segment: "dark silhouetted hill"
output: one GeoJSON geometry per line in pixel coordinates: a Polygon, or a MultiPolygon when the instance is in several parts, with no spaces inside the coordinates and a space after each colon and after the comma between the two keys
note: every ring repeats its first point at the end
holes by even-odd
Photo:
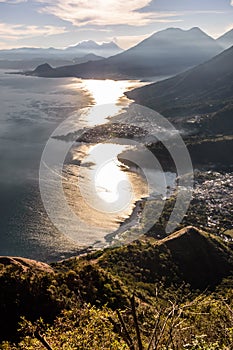
{"type": "Polygon", "coordinates": [[[189,115],[201,113],[212,113],[220,110],[227,105],[233,100],[233,47],[204,63],[194,68],[172,78],[131,91],[126,94],[129,98],[133,99],[138,103],[152,108],[164,114],[168,117],[185,115],[189,115]]]}

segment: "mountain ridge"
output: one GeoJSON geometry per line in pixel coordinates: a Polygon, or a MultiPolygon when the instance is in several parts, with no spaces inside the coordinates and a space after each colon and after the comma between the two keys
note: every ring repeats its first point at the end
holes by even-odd
{"type": "Polygon", "coordinates": [[[189,283],[191,287],[203,290],[208,287],[212,287],[220,282],[223,277],[229,274],[233,267],[233,252],[225,246],[224,242],[216,237],[192,226],[188,226],[176,232],[161,240],[147,241],[137,241],[129,245],[116,249],[114,255],[112,251],[108,252],[98,259],[101,267],[119,276],[122,276],[122,270],[126,275],[130,275],[137,283],[137,271],[141,269],[148,272],[141,278],[146,282],[153,283],[158,282],[162,277],[167,286],[174,281],[178,283],[189,283]],[[113,262],[118,260],[121,261],[121,266],[124,266],[124,270],[120,267],[114,266],[113,262]],[[160,260],[163,255],[165,260],[160,260]]]}
{"type": "Polygon", "coordinates": [[[185,30],[174,28],[169,28],[155,33],[135,46],[123,52],[101,61],[88,63],[80,65],[66,66],[56,68],[51,77],[55,77],[73,76],[81,78],[95,78],[99,79],[112,78],[137,78],[167,75],[173,75],[205,61],[210,58],[221,52],[222,48],[217,44],[215,40],[207,35],[200,29],[194,28],[190,30],[185,30]]]}
{"type": "Polygon", "coordinates": [[[44,59],[49,58],[63,58],[72,59],[74,55],[78,55],[81,57],[89,54],[93,54],[105,57],[108,57],[114,55],[123,51],[116,43],[112,42],[107,42],[100,44],[92,40],[84,41],[76,44],[72,46],[69,46],[63,49],[56,48],[52,47],[48,48],[28,47],[15,48],[7,50],[0,50],[0,56],[1,60],[5,59],[26,59],[26,60],[40,57],[44,57],[44,59]]]}
{"type": "Polygon", "coordinates": [[[143,277],[143,280],[148,283],[154,283],[163,277],[167,278],[168,285],[175,277],[174,281],[189,283],[193,289],[203,289],[216,285],[233,270],[233,251],[225,244],[223,240],[211,234],[192,226],[187,226],[179,230],[160,240],[153,239],[145,236],[129,244],[113,248],[86,254],[49,264],[25,258],[5,256],[0,257],[0,264],[5,266],[14,265],[16,269],[26,272],[30,270],[53,273],[69,268],[74,264],[81,264],[86,261],[92,264],[97,265],[112,274],[121,276],[122,272],[122,266],[124,266],[124,274],[131,274],[133,278],[137,281],[137,273],[138,267],[145,269],[149,269],[148,274],[143,277]],[[161,268],[164,262],[165,255],[169,262],[161,268]],[[115,263],[119,258],[121,265],[119,268],[115,263]],[[173,273],[170,269],[172,265],[173,273]],[[172,279],[168,276],[172,274],[172,279]],[[95,255],[99,255],[98,259],[95,255]],[[132,264],[135,264],[134,268],[132,264]]]}
{"type": "MultiPolygon", "coordinates": [[[[231,287],[225,288],[223,279],[227,278],[231,284],[233,264],[233,252],[221,239],[192,227],[187,227],[158,242],[151,238],[143,238],[127,245],[120,247],[111,248],[51,264],[51,271],[47,268],[38,270],[38,262],[21,258],[3,257],[0,261],[0,340],[10,340],[15,344],[4,343],[3,349],[21,349],[21,345],[22,335],[26,338],[27,345],[24,349],[37,348],[35,341],[30,342],[30,337],[35,337],[36,329],[44,333],[47,328],[47,324],[53,324],[56,329],[63,324],[60,341],[53,342],[53,349],[62,348],[66,339],[69,348],[71,337],[79,322],[82,310],[88,305],[95,308],[95,314],[98,309],[104,311],[100,318],[98,313],[98,328],[91,329],[89,340],[82,344],[81,348],[96,349],[104,349],[95,343],[88,348],[87,345],[99,329],[99,322],[104,322],[105,329],[107,320],[106,307],[110,310],[120,312],[125,315],[130,306],[129,297],[137,295],[138,313],[143,305],[149,321],[154,313],[156,305],[165,312],[166,299],[168,305],[173,306],[172,301],[191,305],[197,297],[198,305],[202,299],[205,307],[216,304],[208,297],[218,292],[218,288],[222,285],[222,290],[227,292],[233,289],[231,287]],[[18,332],[19,326],[22,330],[22,316],[26,327],[23,334],[18,332]],[[66,315],[75,321],[67,327],[67,319],[62,318],[66,315]],[[38,327],[43,324],[42,330],[38,327]]],[[[77,342],[81,333],[85,333],[91,325],[90,312],[88,308],[87,319],[81,325],[80,334],[75,333],[72,349],[77,349],[77,342]]],[[[44,347],[45,339],[51,339],[48,333],[45,338],[39,337],[44,347]]],[[[190,321],[193,334],[193,315],[198,308],[193,308],[194,312],[190,321]]],[[[139,319],[145,320],[144,308],[142,314],[139,319]]],[[[199,311],[196,328],[198,329],[199,311]]],[[[224,328],[224,340],[227,335],[224,328]]],[[[214,311],[219,311],[217,306],[214,311]]],[[[148,340],[148,328],[146,334],[148,340]]]]}
{"type": "Polygon", "coordinates": [[[233,29],[229,30],[229,31],[225,33],[216,40],[224,49],[226,49],[230,48],[233,44],[233,29]]]}
{"type": "MultiPolygon", "coordinates": [[[[203,104],[204,107],[208,107],[207,100],[214,104],[213,100],[228,99],[232,100],[233,78],[233,46],[208,61],[169,79],[142,87],[126,93],[129,98],[134,99],[137,103],[142,104],[155,109],[167,116],[171,116],[170,112],[173,108],[175,117],[186,111],[185,107],[186,103],[191,111],[191,105],[203,104]]],[[[198,113],[198,109],[195,110],[192,113],[198,113]]]]}

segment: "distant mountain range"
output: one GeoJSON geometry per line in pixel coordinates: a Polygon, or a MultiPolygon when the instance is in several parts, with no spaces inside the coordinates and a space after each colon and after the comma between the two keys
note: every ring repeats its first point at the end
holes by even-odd
{"type": "Polygon", "coordinates": [[[71,46],[65,49],[66,55],[67,53],[72,54],[77,54],[77,53],[82,55],[93,54],[105,57],[109,57],[117,54],[123,51],[116,43],[112,42],[108,42],[100,44],[99,44],[94,41],[90,40],[88,41],[84,41],[74,46],[71,46]]]}
{"type": "MultiPolygon", "coordinates": [[[[18,59],[10,60],[0,60],[0,69],[19,69],[26,70],[33,69],[37,66],[43,64],[45,60],[42,56],[41,58],[32,58],[21,60],[22,59],[16,60],[18,59]]],[[[64,58],[65,59],[57,57],[46,58],[47,64],[51,65],[52,66],[59,66],[84,63],[90,61],[97,61],[103,59],[104,59],[104,57],[95,55],[96,54],[89,54],[79,57],[75,57],[69,60],[64,58]]]]}
{"type": "Polygon", "coordinates": [[[166,76],[173,75],[203,62],[219,53],[224,49],[214,39],[210,37],[198,28],[193,28],[187,31],[175,28],[170,28],[154,34],[137,45],[121,53],[106,59],[95,62],[90,62],[79,65],[65,66],[52,70],[36,69],[33,74],[48,77],[55,77],[74,76],[82,78],[143,78],[157,76],[166,76]]]}
{"type": "Polygon", "coordinates": [[[101,44],[99,44],[93,41],[84,41],[74,46],[71,46],[64,49],[46,48],[33,48],[27,47],[15,49],[7,50],[0,50],[0,68],[11,69],[31,69],[45,62],[53,66],[71,65],[75,63],[78,64],[90,61],[93,61],[106,58],[122,52],[123,50],[113,42],[109,42],[101,44]]]}
{"type": "Polygon", "coordinates": [[[91,41],[85,41],[81,42],[74,46],[70,46],[64,49],[48,48],[40,48],[26,47],[7,50],[0,50],[0,59],[22,59],[20,60],[26,59],[26,60],[34,58],[43,57],[56,58],[60,57],[68,59],[72,58],[75,56],[81,57],[90,54],[98,55],[104,57],[108,57],[119,53],[123,51],[116,43],[112,42],[108,42],[100,44],[90,40],[91,41]]]}

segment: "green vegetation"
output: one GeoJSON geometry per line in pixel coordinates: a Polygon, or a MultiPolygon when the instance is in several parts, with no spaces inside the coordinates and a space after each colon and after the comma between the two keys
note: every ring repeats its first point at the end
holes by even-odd
{"type": "Polygon", "coordinates": [[[233,252],[221,239],[191,227],[189,227],[159,241],[153,238],[144,238],[129,245],[89,254],[79,258],[73,258],[50,265],[54,271],[45,270],[38,271],[32,266],[26,269],[19,265],[5,263],[1,265],[0,286],[0,334],[1,342],[0,349],[10,350],[49,349],[104,349],[120,350],[127,349],[135,350],[170,349],[231,349],[233,341],[233,279],[231,271],[233,270],[233,252]]]}

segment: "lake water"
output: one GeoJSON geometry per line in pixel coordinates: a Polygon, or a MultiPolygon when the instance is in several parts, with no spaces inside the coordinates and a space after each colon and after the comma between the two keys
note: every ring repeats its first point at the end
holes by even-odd
{"type": "MultiPolygon", "coordinates": [[[[135,173],[127,173],[122,170],[118,161],[117,156],[120,152],[126,150],[128,146],[116,144],[87,145],[74,144],[64,140],[50,139],[52,147],[57,150],[63,149],[65,144],[71,147],[69,158],[62,170],[62,186],[65,202],[58,192],[56,185],[57,174],[51,175],[52,166],[45,164],[51,181],[46,182],[46,193],[53,196],[48,200],[52,212],[49,217],[42,201],[39,186],[39,171],[42,153],[49,137],[59,125],[68,120],[69,130],[74,132],[83,128],[90,127],[103,123],[111,116],[118,112],[130,102],[122,96],[125,91],[141,84],[133,81],[103,81],[70,79],[47,79],[14,75],[7,75],[0,71],[1,100],[0,123],[0,162],[1,166],[0,179],[0,240],[0,255],[22,256],[45,261],[51,261],[64,258],[76,254],[80,248],[95,242],[103,242],[106,235],[117,230],[121,222],[129,216],[133,209],[136,201],[141,197],[148,195],[148,189],[142,177],[135,173]],[[71,216],[64,210],[67,204],[71,210],[71,216]],[[101,112],[97,105],[108,104],[101,112]],[[79,218],[77,226],[77,220],[72,217],[79,218]]],[[[68,129],[66,122],[63,132],[65,137],[68,129]]],[[[57,135],[63,129],[59,127],[57,135]]]]}

